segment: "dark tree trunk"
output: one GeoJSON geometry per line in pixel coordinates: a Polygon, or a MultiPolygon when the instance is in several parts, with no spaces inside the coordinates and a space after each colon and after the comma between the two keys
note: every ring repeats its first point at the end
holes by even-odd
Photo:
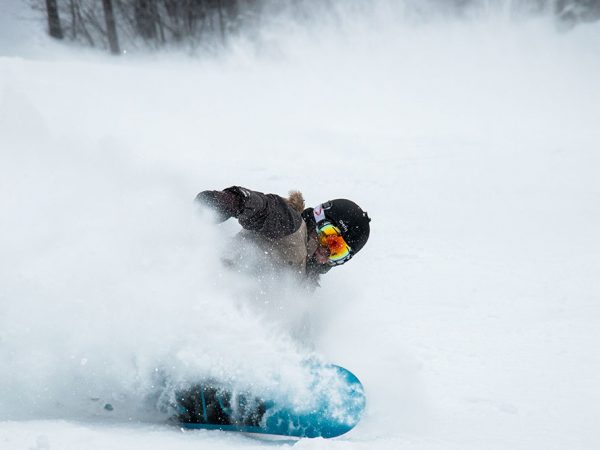
{"type": "Polygon", "coordinates": [[[60,21],[57,4],[57,0],[46,0],[46,4],[48,19],[49,29],[49,33],[51,37],[58,39],[63,39],[63,33],[60,21]]]}
{"type": "Polygon", "coordinates": [[[116,24],[113,9],[112,0],[103,0],[103,6],[106,24],[107,30],[107,35],[109,43],[111,53],[117,55],[120,53],[116,28],[116,24]]]}
{"type": "Polygon", "coordinates": [[[225,21],[222,0],[218,0],[216,6],[217,6],[219,22],[220,33],[222,44],[225,44],[225,21]]]}
{"type": "Polygon", "coordinates": [[[152,0],[136,0],[134,8],[137,32],[146,40],[154,40],[157,35],[156,24],[152,6],[152,0]]]}
{"type": "Polygon", "coordinates": [[[78,16],[76,12],[76,9],[75,0],[70,0],[69,5],[70,12],[71,16],[71,39],[75,40],[77,36],[78,22],[78,16]]]}

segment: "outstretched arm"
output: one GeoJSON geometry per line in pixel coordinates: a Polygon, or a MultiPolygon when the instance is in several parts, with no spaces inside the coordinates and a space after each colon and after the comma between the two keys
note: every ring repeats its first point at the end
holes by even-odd
{"type": "Polygon", "coordinates": [[[303,220],[299,213],[291,207],[285,199],[275,194],[264,194],[260,192],[249,190],[238,186],[234,186],[220,191],[202,191],[195,199],[202,204],[216,211],[221,221],[225,221],[231,217],[237,218],[241,226],[248,230],[254,231],[270,239],[274,239],[289,235],[298,230],[303,220]]]}

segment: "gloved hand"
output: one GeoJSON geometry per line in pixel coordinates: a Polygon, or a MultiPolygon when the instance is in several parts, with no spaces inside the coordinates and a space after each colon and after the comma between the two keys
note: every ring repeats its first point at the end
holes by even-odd
{"type": "Polygon", "coordinates": [[[233,187],[220,191],[209,191],[209,190],[201,192],[197,195],[195,200],[202,206],[208,207],[217,213],[217,218],[220,223],[232,217],[236,217],[242,211],[244,196],[240,188],[233,187]]]}

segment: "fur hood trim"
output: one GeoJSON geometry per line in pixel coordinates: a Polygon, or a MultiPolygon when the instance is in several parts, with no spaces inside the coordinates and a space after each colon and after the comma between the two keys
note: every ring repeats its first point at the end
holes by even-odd
{"type": "Polygon", "coordinates": [[[304,212],[305,206],[305,202],[302,193],[299,191],[290,191],[289,196],[286,200],[291,207],[300,213],[304,212]]]}

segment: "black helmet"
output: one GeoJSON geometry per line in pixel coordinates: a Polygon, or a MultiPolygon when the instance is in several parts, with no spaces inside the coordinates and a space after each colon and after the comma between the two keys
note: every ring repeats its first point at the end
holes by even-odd
{"type": "MultiPolygon", "coordinates": [[[[370,227],[369,223],[371,220],[368,216],[367,212],[363,211],[357,204],[347,199],[334,199],[320,205],[324,214],[325,219],[330,221],[339,228],[345,240],[352,250],[352,253],[357,253],[367,242],[370,232],[370,227]]],[[[316,206],[315,214],[319,208],[316,206]]]]}

